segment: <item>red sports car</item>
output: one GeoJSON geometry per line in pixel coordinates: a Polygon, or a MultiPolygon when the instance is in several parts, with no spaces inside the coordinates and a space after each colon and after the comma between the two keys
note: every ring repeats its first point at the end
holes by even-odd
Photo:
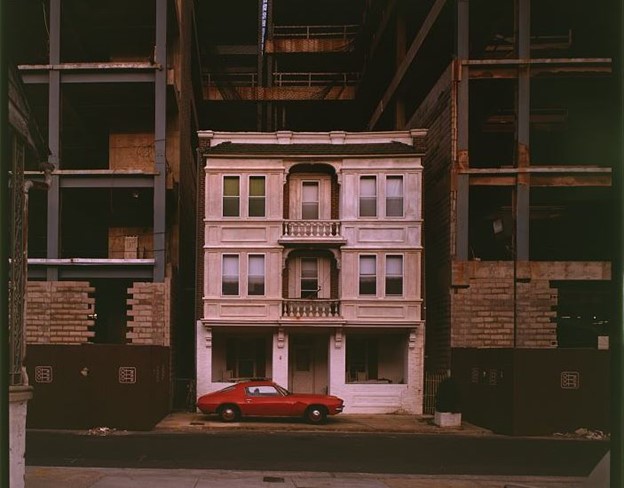
{"type": "Polygon", "coordinates": [[[241,416],[274,416],[303,417],[309,422],[315,424],[323,423],[328,415],[333,415],[342,412],[344,405],[343,400],[335,396],[314,394],[295,394],[270,381],[246,381],[234,384],[216,392],[206,394],[200,397],[197,402],[197,407],[205,414],[217,413],[222,421],[227,422],[237,421],[241,416]]]}

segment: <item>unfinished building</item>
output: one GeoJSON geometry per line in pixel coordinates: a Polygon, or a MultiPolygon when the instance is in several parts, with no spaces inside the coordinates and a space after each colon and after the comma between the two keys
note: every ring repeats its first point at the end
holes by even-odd
{"type": "Polygon", "coordinates": [[[30,407],[29,422],[32,426],[91,427],[95,424],[146,428],[170,409],[171,378],[186,374],[173,369],[172,352],[177,344],[184,353],[184,331],[177,324],[192,323],[194,271],[195,156],[197,120],[192,64],[197,64],[193,2],[154,0],[100,2],[77,0],[11,2],[11,53],[25,83],[34,114],[49,149],[48,161],[56,166],[48,193],[32,195],[29,228],[29,274],[26,315],[27,365],[36,393],[30,407]],[[66,402],[71,402],[73,415],[68,415],[66,402]]]}
{"type": "MultiPolygon", "coordinates": [[[[425,370],[425,411],[432,409],[432,385],[450,369],[474,404],[464,405],[468,419],[507,432],[534,432],[570,428],[576,423],[605,428],[607,402],[588,402],[593,397],[606,398],[606,364],[611,307],[612,214],[611,169],[616,159],[614,98],[617,91],[612,71],[616,25],[608,9],[589,9],[582,1],[478,0],[375,1],[231,0],[227,2],[150,0],[102,5],[72,0],[51,0],[44,2],[20,2],[16,36],[29,31],[31,40],[14,46],[36,115],[47,131],[52,161],[59,168],[46,201],[37,202],[46,218],[31,224],[32,308],[59,287],[68,287],[80,303],[69,336],[62,327],[33,326],[30,341],[136,342],[173,346],[182,368],[175,375],[192,377],[194,348],[192,319],[201,317],[203,263],[194,268],[196,167],[194,155],[196,129],[223,131],[379,131],[427,128],[427,151],[423,161],[425,370]],[[538,415],[524,404],[514,411],[512,397],[531,398],[535,391],[550,392],[550,404],[574,415],[538,415]],[[521,411],[545,421],[535,430],[516,414],[521,411]],[[495,413],[484,408],[494,397],[502,407],[495,413]],[[124,326],[106,328],[105,320],[124,326]]],[[[42,306],[37,314],[44,317],[60,313],[42,306]]]]}

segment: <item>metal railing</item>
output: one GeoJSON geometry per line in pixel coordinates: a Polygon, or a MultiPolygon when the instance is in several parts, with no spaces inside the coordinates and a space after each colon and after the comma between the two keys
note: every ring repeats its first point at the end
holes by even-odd
{"type": "Polygon", "coordinates": [[[289,238],[334,238],[341,237],[341,222],[337,220],[324,221],[320,220],[298,220],[296,221],[287,221],[283,223],[282,237],[289,238]]]}
{"type": "Polygon", "coordinates": [[[305,319],[328,318],[340,318],[340,301],[331,299],[285,299],[282,303],[282,317],[289,318],[301,318],[305,319]]]}
{"type": "Polygon", "coordinates": [[[273,84],[276,86],[317,86],[336,85],[351,86],[356,84],[359,80],[359,73],[355,72],[273,72],[273,84]]]}
{"type": "Polygon", "coordinates": [[[439,384],[449,376],[445,371],[440,373],[425,373],[425,383],[423,399],[423,413],[433,415],[435,411],[436,398],[439,384]]]}
{"type": "Polygon", "coordinates": [[[273,27],[273,38],[303,38],[307,39],[316,38],[339,38],[346,39],[355,37],[359,28],[359,25],[348,24],[350,25],[307,25],[303,26],[297,25],[282,25],[273,27]]]}
{"type": "MultiPolygon", "coordinates": [[[[301,86],[306,86],[304,87],[335,85],[352,86],[358,83],[359,79],[359,73],[354,72],[273,72],[273,85],[281,87],[288,86],[294,87],[301,86]]],[[[221,87],[225,85],[232,87],[254,87],[258,86],[258,81],[256,73],[204,73],[204,81],[207,86],[216,86],[221,87]]]]}

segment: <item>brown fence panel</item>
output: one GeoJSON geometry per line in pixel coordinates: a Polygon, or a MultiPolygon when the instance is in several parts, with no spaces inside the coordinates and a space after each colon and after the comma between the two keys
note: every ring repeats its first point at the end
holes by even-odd
{"type": "Polygon", "coordinates": [[[545,350],[534,349],[515,351],[516,391],[515,397],[516,413],[514,420],[513,433],[520,435],[535,435],[573,432],[580,428],[609,431],[609,355],[607,351],[584,349],[569,349],[545,350]]]}
{"type": "Polygon", "coordinates": [[[28,345],[26,363],[30,383],[34,388],[34,396],[28,405],[27,427],[32,428],[50,428],[83,429],[102,427],[132,430],[148,430],[168,413],[170,392],[170,348],[154,346],[136,346],[87,344],[83,345],[28,345]]]}
{"type": "Polygon", "coordinates": [[[458,349],[452,351],[452,374],[459,383],[462,400],[462,412],[465,420],[500,433],[515,435],[547,435],[559,432],[573,432],[579,428],[607,431],[609,424],[609,352],[587,349],[458,349]]]}
{"type": "Polygon", "coordinates": [[[480,426],[502,433],[510,433],[514,412],[513,396],[514,380],[512,351],[508,349],[452,349],[452,375],[457,382],[460,390],[461,407],[463,419],[480,426]]]}

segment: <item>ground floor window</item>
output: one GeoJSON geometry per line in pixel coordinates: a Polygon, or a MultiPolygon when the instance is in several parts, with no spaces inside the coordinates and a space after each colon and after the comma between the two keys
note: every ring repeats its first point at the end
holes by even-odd
{"type": "Polygon", "coordinates": [[[355,334],[347,334],[346,343],[346,383],[405,383],[406,347],[406,334],[355,334]]]}
{"type": "Polygon", "coordinates": [[[270,377],[271,337],[267,336],[241,336],[215,335],[213,339],[213,381],[232,381],[249,378],[263,378],[270,377]]]}

